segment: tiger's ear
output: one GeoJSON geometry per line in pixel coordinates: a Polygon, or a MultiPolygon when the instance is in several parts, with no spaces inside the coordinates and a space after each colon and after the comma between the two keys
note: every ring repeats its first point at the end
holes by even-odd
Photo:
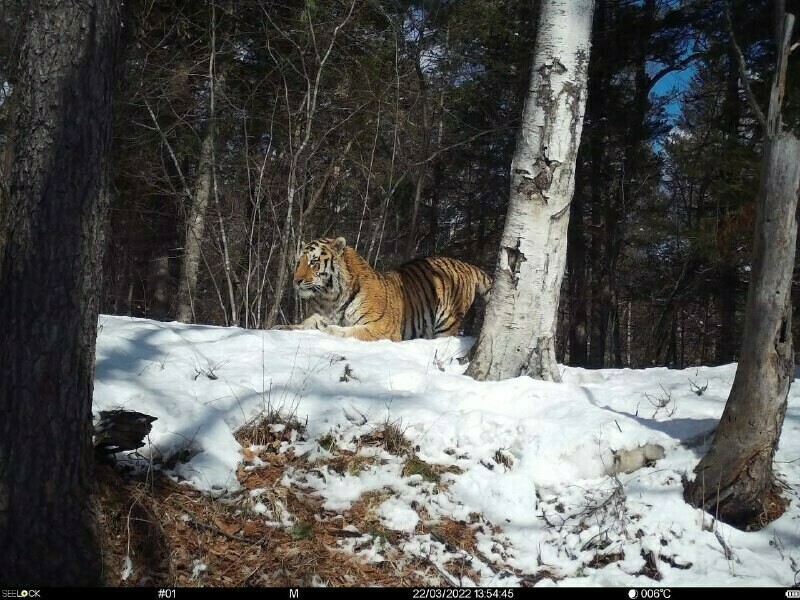
{"type": "Polygon", "coordinates": [[[337,237],[334,242],[334,249],[338,252],[342,252],[344,248],[345,248],[347,244],[345,238],[343,237],[337,237]]]}

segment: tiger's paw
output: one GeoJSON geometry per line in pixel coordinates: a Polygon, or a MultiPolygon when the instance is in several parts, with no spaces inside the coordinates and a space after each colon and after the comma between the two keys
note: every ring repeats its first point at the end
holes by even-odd
{"type": "Polygon", "coordinates": [[[315,328],[321,331],[326,331],[329,327],[334,327],[327,319],[323,318],[318,318],[314,324],[314,328],[315,328]]]}
{"type": "Polygon", "coordinates": [[[297,329],[312,330],[316,329],[319,330],[323,330],[331,324],[327,317],[318,314],[314,314],[309,317],[303,321],[300,325],[296,326],[297,329]]]}
{"type": "Polygon", "coordinates": [[[319,329],[329,335],[342,338],[350,337],[348,334],[347,329],[339,326],[333,325],[329,325],[319,329]]]}

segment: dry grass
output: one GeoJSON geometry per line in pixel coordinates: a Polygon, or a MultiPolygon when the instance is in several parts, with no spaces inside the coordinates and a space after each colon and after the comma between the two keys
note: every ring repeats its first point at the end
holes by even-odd
{"type": "Polygon", "coordinates": [[[255,446],[270,448],[276,452],[283,442],[291,442],[294,435],[299,439],[303,439],[306,431],[306,423],[301,422],[294,413],[287,414],[269,407],[248,421],[233,434],[236,439],[243,447],[255,446]]]}
{"type": "Polygon", "coordinates": [[[499,464],[505,467],[506,470],[511,470],[514,464],[514,457],[505,449],[502,448],[495,451],[494,458],[495,463],[499,464]]]}
{"type": "Polygon", "coordinates": [[[237,477],[242,489],[237,494],[216,499],[153,472],[144,481],[127,478],[112,467],[99,465],[96,504],[102,536],[106,584],[114,586],[294,587],[319,585],[400,587],[442,585],[481,580],[470,563],[470,555],[477,555],[476,533],[486,526],[478,514],[468,522],[443,519],[432,522],[426,508],[411,504],[421,517],[417,533],[429,533],[455,556],[443,567],[430,558],[403,553],[402,544],[411,534],[388,528],[379,516],[379,506],[396,492],[388,488],[364,493],[346,511],[325,510],[322,499],[313,489],[305,489],[296,477],[289,485],[283,476],[290,467],[297,473],[326,468],[337,473],[355,475],[387,459],[364,452],[364,446],[379,446],[405,458],[403,475],[417,474],[440,487],[441,474],[458,468],[429,464],[416,457],[400,423],[387,421],[373,433],[360,439],[357,452],[337,447],[333,436],[319,441],[332,453],[312,462],[294,454],[291,443],[306,432],[299,420],[272,412],[249,422],[235,434],[243,448],[237,477]],[[381,562],[368,562],[358,554],[372,555],[377,551],[386,559],[381,562]],[[129,556],[132,569],[125,580],[121,578],[129,556]]]}
{"type": "Polygon", "coordinates": [[[412,452],[412,446],[409,440],[405,436],[406,429],[403,425],[401,420],[390,421],[387,417],[387,420],[373,431],[367,435],[361,437],[359,441],[361,445],[369,447],[381,447],[391,454],[399,456],[407,455],[412,452]]]}
{"type": "Polygon", "coordinates": [[[443,518],[434,526],[433,531],[436,536],[441,540],[457,549],[472,553],[476,551],[477,545],[476,532],[483,527],[479,525],[472,525],[464,521],[458,521],[448,518],[443,518]]]}
{"type": "Polygon", "coordinates": [[[445,473],[452,473],[459,474],[464,471],[459,467],[454,465],[439,465],[427,463],[415,455],[411,455],[406,461],[401,474],[406,477],[417,475],[421,476],[424,481],[430,482],[439,485],[441,482],[441,476],[445,473]]]}
{"type": "MultiPolygon", "coordinates": [[[[102,536],[106,584],[116,586],[206,586],[213,587],[330,585],[335,586],[420,586],[442,581],[435,568],[423,559],[402,556],[394,546],[403,534],[384,528],[376,514],[378,505],[393,494],[388,489],[366,493],[346,512],[326,511],[315,494],[282,483],[286,468],[307,469],[323,464],[340,472],[357,473],[379,460],[344,450],[312,466],[289,450],[278,451],[282,444],[303,433],[305,428],[295,419],[276,424],[277,416],[273,414],[263,421],[252,420],[235,434],[242,445],[243,460],[236,474],[243,491],[232,497],[215,499],[157,474],[145,482],[127,479],[110,466],[99,466],[96,502],[102,536]],[[379,543],[393,559],[370,564],[342,547],[346,539],[367,534],[364,547],[379,543]],[[129,555],[133,570],[124,581],[121,577],[129,555]]],[[[400,443],[390,428],[388,438],[400,443]]]]}
{"type": "MultiPolygon", "coordinates": [[[[281,497],[295,521],[291,527],[269,526],[262,516],[244,508],[242,500],[250,494],[218,501],[159,476],[149,488],[140,482],[124,481],[109,467],[99,477],[98,504],[103,544],[106,584],[116,586],[200,586],[223,587],[259,586],[308,586],[322,584],[337,586],[411,586],[428,585],[434,573],[422,560],[368,564],[352,554],[337,548],[341,540],[353,536],[343,528],[349,524],[392,543],[397,541],[395,532],[384,531],[367,507],[374,507],[381,494],[372,494],[358,502],[348,516],[328,514],[312,499],[284,489],[281,497]],[[133,572],[124,582],[120,577],[128,554],[132,558],[133,572]]],[[[276,467],[271,466],[247,474],[243,483],[247,491],[268,486],[279,487],[276,467]]]]}
{"type": "Polygon", "coordinates": [[[154,496],[160,492],[143,482],[123,479],[113,468],[106,465],[97,465],[96,478],[95,510],[97,515],[103,556],[104,576],[109,583],[119,584],[119,575],[124,568],[126,556],[130,556],[133,561],[140,564],[141,575],[132,581],[138,581],[140,585],[173,585],[175,575],[168,535],[162,525],[160,506],[154,496]]]}
{"type": "Polygon", "coordinates": [[[763,509],[760,515],[751,523],[746,528],[747,531],[756,531],[760,530],[777,519],[784,514],[788,505],[787,499],[782,495],[780,486],[776,484],[771,487],[763,504],[763,509]]]}

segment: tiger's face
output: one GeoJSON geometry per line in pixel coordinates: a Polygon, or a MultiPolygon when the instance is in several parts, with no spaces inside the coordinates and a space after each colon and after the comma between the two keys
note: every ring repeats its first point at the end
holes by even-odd
{"type": "Polygon", "coordinates": [[[341,237],[334,239],[317,239],[303,245],[299,257],[294,277],[294,285],[297,296],[302,299],[308,299],[331,290],[341,257],[341,253],[346,245],[345,239],[341,237]]]}

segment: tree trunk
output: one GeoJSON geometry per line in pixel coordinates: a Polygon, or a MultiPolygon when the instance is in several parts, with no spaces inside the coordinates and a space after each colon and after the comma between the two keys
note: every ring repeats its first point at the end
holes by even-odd
{"type": "MultiPolygon", "coordinates": [[[[721,365],[735,361],[738,341],[736,315],[739,277],[735,260],[735,242],[729,234],[718,241],[723,245],[718,249],[721,255],[719,264],[716,268],[716,285],[715,294],[717,307],[719,314],[719,341],[716,362],[721,365]]],[[[738,133],[740,116],[739,81],[738,67],[733,47],[729,46],[725,98],[723,103],[724,127],[726,142],[731,148],[738,144],[738,133]]],[[[721,217],[730,214],[727,208],[721,217]]]]}
{"type": "Polygon", "coordinates": [[[168,253],[165,249],[150,261],[149,266],[148,281],[150,285],[151,301],[147,314],[148,318],[163,320],[167,319],[169,314],[171,301],[170,288],[170,274],[169,272],[170,260],[168,253]]]}
{"type": "Polygon", "coordinates": [[[427,161],[430,148],[430,122],[428,102],[428,90],[421,64],[421,55],[418,55],[416,66],[422,112],[422,123],[421,134],[423,138],[421,145],[421,160],[416,175],[414,192],[408,236],[403,256],[405,261],[411,260],[416,251],[416,239],[420,205],[427,172],[427,161]]]}
{"type": "Polygon", "coordinates": [[[289,260],[289,247],[294,231],[293,219],[295,199],[297,188],[296,184],[297,154],[291,163],[287,191],[287,210],[283,228],[280,253],[277,265],[278,273],[278,278],[275,285],[272,303],[266,318],[266,327],[270,328],[274,326],[277,320],[289,276],[290,265],[289,260]]]}
{"type": "Polygon", "coordinates": [[[215,74],[216,49],[215,44],[215,23],[212,19],[211,29],[212,33],[212,44],[209,62],[210,106],[206,133],[202,143],[198,167],[198,173],[187,220],[188,224],[185,236],[184,248],[177,302],[177,320],[186,323],[194,322],[195,318],[194,302],[196,295],[197,282],[202,256],[202,242],[205,231],[206,215],[212,192],[214,151],[216,127],[215,120],[215,91],[222,81],[222,77],[217,78],[215,74]]]}
{"type": "Polygon", "coordinates": [[[598,45],[595,52],[595,60],[591,63],[592,71],[589,81],[589,119],[592,128],[588,139],[590,167],[591,203],[591,241],[589,249],[590,284],[587,288],[587,303],[591,295],[591,317],[587,334],[589,338],[588,366],[601,369],[604,365],[608,315],[602,311],[606,304],[602,297],[607,288],[607,275],[604,269],[602,252],[603,228],[603,198],[606,187],[605,160],[607,93],[608,68],[604,59],[607,33],[606,28],[606,0],[598,0],[594,22],[594,35],[598,45]]]}
{"type": "Polygon", "coordinates": [[[621,322],[621,316],[619,302],[619,298],[616,296],[612,310],[612,354],[615,368],[622,368],[623,364],[622,355],[621,322]]]}
{"type": "Polygon", "coordinates": [[[15,157],[12,178],[8,244],[0,272],[3,301],[0,305],[0,364],[2,368],[0,394],[0,570],[0,586],[80,586],[100,583],[101,563],[93,513],[89,504],[93,473],[91,406],[102,250],[108,203],[106,164],[111,138],[111,101],[114,53],[120,26],[119,3],[112,0],[88,0],[79,3],[62,0],[40,0],[29,13],[20,58],[17,113],[14,124],[15,157]]]}
{"type": "Polygon", "coordinates": [[[415,254],[417,242],[416,241],[418,216],[426,175],[427,167],[427,163],[423,163],[418,168],[415,184],[409,227],[409,231],[405,249],[403,255],[404,261],[409,261],[415,254]]]}
{"type": "Polygon", "coordinates": [[[213,125],[209,121],[208,130],[202,143],[195,189],[189,209],[188,222],[185,238],[177,302],[177,320],[182,322],[189,323],[193,322],[195,317],[194,303],[196,295],[197,282],[202,256],[201,242],[204,236],[206,215],[211,192],[212,178],[211,162],[212,158],[212,147],[214,142],[213,125]]]}
{"type": "MultiPolygon", "coordinates": [[[[438,239],[440,234],[439,225],[439,219],[441,187],[444,179],[444,166],[439,159],[434,163],[433,174],[433,189],[431,195],[431,201],[428,213],[428,237],[429,239],[427,255],[434,255],[438,253],[439,249],[438,239]]],[[[445,233],[445,246],[449,241],[446,231],[445,233]]]]}
{"type": "Polygon", "coordinates": [[[732,389],[709,451],[694,470],[695,479],[685,485],[685,496],[688,502],[711,512],[724,521],[740,527],[760,525],[768,507],[774,480],[772,465],[786,411],[788,394],[794,373],[794,360],[791,330],[791,286],[797,235],[797,206],[800,189],[800,139],[782,130],[780,113],[794,16],[786,15],[775,78],[773,82],[768,119],[764,122],[765,134],[753,252],[752,275],[748,293],[740,358],[732,389]]]}
{"type": "Polygon", "coordinates": [[[582,193],[577,191],[571,205],[571,214],[568,233],[568,255],[570,279],[569,284],[570,313],[569,326],[569,361],[572,366],[586,367],[588,358],[587,351],[587,306],[586,250],[584,236],[584,206],[582,193]]]}
{"type": "Polygon", "coordinates": [[[720,319],[720,327],[718,351],[716,359],[717,364],[725,364],[735,361],[737,347],[736,324],[736,301],[739,278],[736,266],[728,262],[732,259],[728,257],[725,264],[721,265],[717,271],[717,283],[716,298],[720,319]]]}
{"type": "Polygon", "coordinates": [[[512,166],[510,199],[485,322],[475,347],[468,373],[478,379],[499,380],[526,374],[541,379],[559,381],[560,377],[556,364],[554,340],[562,278],[566,259],[566,240],[576,161],[583,121],[586,98],[593,0],[550,0],[543,2],[529,89],[512,166]]]}
{"type": "Polygon", "coordinates": [[[748,295],[741,355],[732,390],[710,449],[695,469],[696,479],[685,487],[688,502],[719,515],[720,519],[736,525],[747,524],[763,512],[765,499],[773,484],[772,463],[784,417],[794,366],[791,332],[791,309],[790,292],[797,228],[796,213],[800,172],[800,140],[787,132],[766,144],[762,170],[751,282],[748,295]]]}

